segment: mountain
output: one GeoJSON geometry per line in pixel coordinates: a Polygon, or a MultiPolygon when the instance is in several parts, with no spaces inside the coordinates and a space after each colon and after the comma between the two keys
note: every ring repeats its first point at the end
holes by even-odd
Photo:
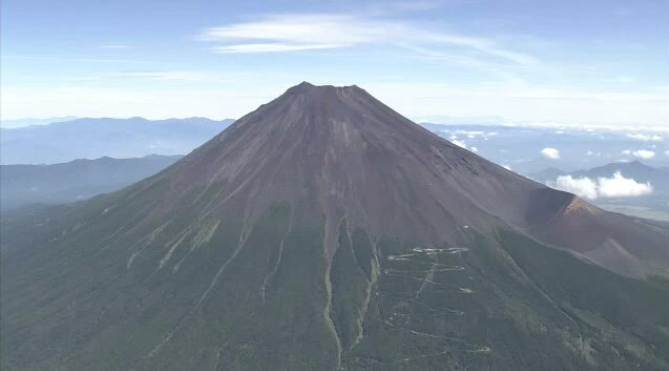
{"type": "MultiPolygon", "coordinates": [[[[529,175],[530,178],[542,183],[552,182],[556,180],[560,176],[566,175],[570,175],[569,172],[564,171],[558,168],[550,167],[543,170],[533,173],[529,175]]],[[[607,176],[613,175],[612,173],[607,176]]]]}
{"type": "Polygon", "coordinates": [[[74,116],[66,116],[64,117],[57,117],[38,119],[29,118],[23,119],[4,120],[0,120],[0,128],[3,128],[7,129],[38,125],[47,125],[54,122],[71,121],[78,118],[74,116]]]}
{"type": "Polygon", "coordinates": [[[669,296],[665,274],[668,255],[666,228],[602,211],[570,194],[551,189],[509,171],[448,142],[409,121],[358,87],[314,86],[304,82],[242,118],[214,138],[162,172],[115,193],[72,204],[2,219],[2,370],[464,370],[665,370],[669,364],[669,296]]]}
{"type": "Polygon", "coordinates": [[[106,156],[117,158],[135,158],[153,154],[166,155],[181,155],[189,152],[213,137],[230,124],[233,120],[214,121],[203,118],[175,119],[152,121],[137,117],[128,119],[91,119],[87,118],[61,122],[55,122],[48,125],[6,129],[0,129],[0,158],[3,164],[51,164],[67,162],[77,159],[94,159],[106,156]]]}
{"type": "Polygon", "coordinates": [[[183,156],[168,156],[152,155],[141,158],[125,159],[117,159],[106,157],[93,160],[77,160],[67,163],[48,165],[0,165],[0,209],[10,209],[29,204],[41,203],[48,204],[66,203],[86,199],[99,194],[111,192],[157,173],[178,160],[183,156]]]}

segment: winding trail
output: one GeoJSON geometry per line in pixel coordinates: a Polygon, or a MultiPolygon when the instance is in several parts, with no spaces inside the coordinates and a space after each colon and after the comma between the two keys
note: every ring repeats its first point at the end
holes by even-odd
{"type": "Polygon", "coordinates": [[[415,336],[447,341],[460,344],[458,348],[449,348],[439,352],[427,353],[422,353],[417,349],[418,355],[397,360],[391,363],[404,363],[419,359],[444,355],[455,352],[481,353],[482,354],[488,353],[492,350],[486,345],[471,344],[460,337],[440,334],[419,330],[412,325],[414,318],[438,317],[447,316],[462,316],[467,315],[463,310],[444,308],[437,309],[420,300],[420,294],[425,293],[445,292],[467,294],[472,294],[474,290],[458,285],[438,282],[436,276],[437,272],[451,272],[464,271],[465,267],[457,265],[449,265],[439,262],[439,255],[458,255],[468,251],[468,247],[430,248],[414,247],[410,253],[396,254],[387,256],[388,261],[400,264],[425,265],[427,269],[408,269],[386,268],[382,271],[384,275],[404,278],[421,282],[420,287],[415,291],[403,292],[412,296],[399,296],[397,292],[392,294],[376,293],[377,296],[405,302],[423,308],[417,312],[395,311],[386,319],[382,323],[389,328],[399,331],[403,331],[415,336]],[[429,285],[437,287],[445,287],[448,289],[426,290],[429,285]],[[425,273],[424,277],[413,276],[417,273],[425,273]],[[427,257],[430,261],[419,260],[427,257]],[[398,322],[404,323],[401,326],[398,322]]]}

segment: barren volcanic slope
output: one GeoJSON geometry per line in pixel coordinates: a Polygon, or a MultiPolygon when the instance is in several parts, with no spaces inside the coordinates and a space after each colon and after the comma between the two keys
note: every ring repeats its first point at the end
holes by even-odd
{"type": "Polygon", "coordinates": [[[665,370],[669,365],[669,298],[666,290],[667,230],[597,209],[567,193],[554,191],[508,171],[439,138],[391,110],[358,87],[317,87],[304,82],[248,115],[165,171],[113,194],[2,221],[2,370],[307,370],[665,370]]]}

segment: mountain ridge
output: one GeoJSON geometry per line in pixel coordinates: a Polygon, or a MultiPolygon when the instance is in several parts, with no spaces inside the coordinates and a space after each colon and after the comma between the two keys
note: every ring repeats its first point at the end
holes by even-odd
{"type": "Polygon", "coordinates": [[[86,159],[79,159],[65,163],[46,165],[0,165],[0,172],[3,176],[0,180],[0,209],[7,210],[31,204],[54,204],[78,201],[104,193],[108,193],[116,190],[159,172],[182,157],[178,155],[174,156],[150,155],[140,158],[120,159],[112,158],[107,156],[92,160],[86,159]]]}
{"type": "Polygon", "coordinates": [[[127,119],[100,118],[96,119],[86,118],[54,123],[48,125],[24,127],[11,129],[0,128],[1,156],[2,165],[17,164],[52,164],[72,161],[76,159],[91,159],[107,156],[118,158],[135,158],[152,154],[169,155],[181,155],[186,154],[227,127],[233,120],[216,121],[203,118],[173,119],[153,121],[136,117],[127,119]],[[32,151],[25,151],[25,148],[32,148],[32,151]]]}

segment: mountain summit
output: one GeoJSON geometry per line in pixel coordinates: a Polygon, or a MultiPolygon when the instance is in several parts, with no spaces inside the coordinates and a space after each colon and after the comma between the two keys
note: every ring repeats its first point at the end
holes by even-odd
{"type": "Polygon", "coordinates": [[[669,300],[661,278],[644,279],[666,274],[666,229],[603,211],[567,193],[552,190],[509,171],[444,140],[401,116],[359,87],[315,86],[304,82],[242,118],[208,142],[162,172],[115,193],[3,223],[2,367],[8,370],[197,370],[510,370],[548,368],[563,370],[661,370],[669,364],[666,352],[669,300]]]}

